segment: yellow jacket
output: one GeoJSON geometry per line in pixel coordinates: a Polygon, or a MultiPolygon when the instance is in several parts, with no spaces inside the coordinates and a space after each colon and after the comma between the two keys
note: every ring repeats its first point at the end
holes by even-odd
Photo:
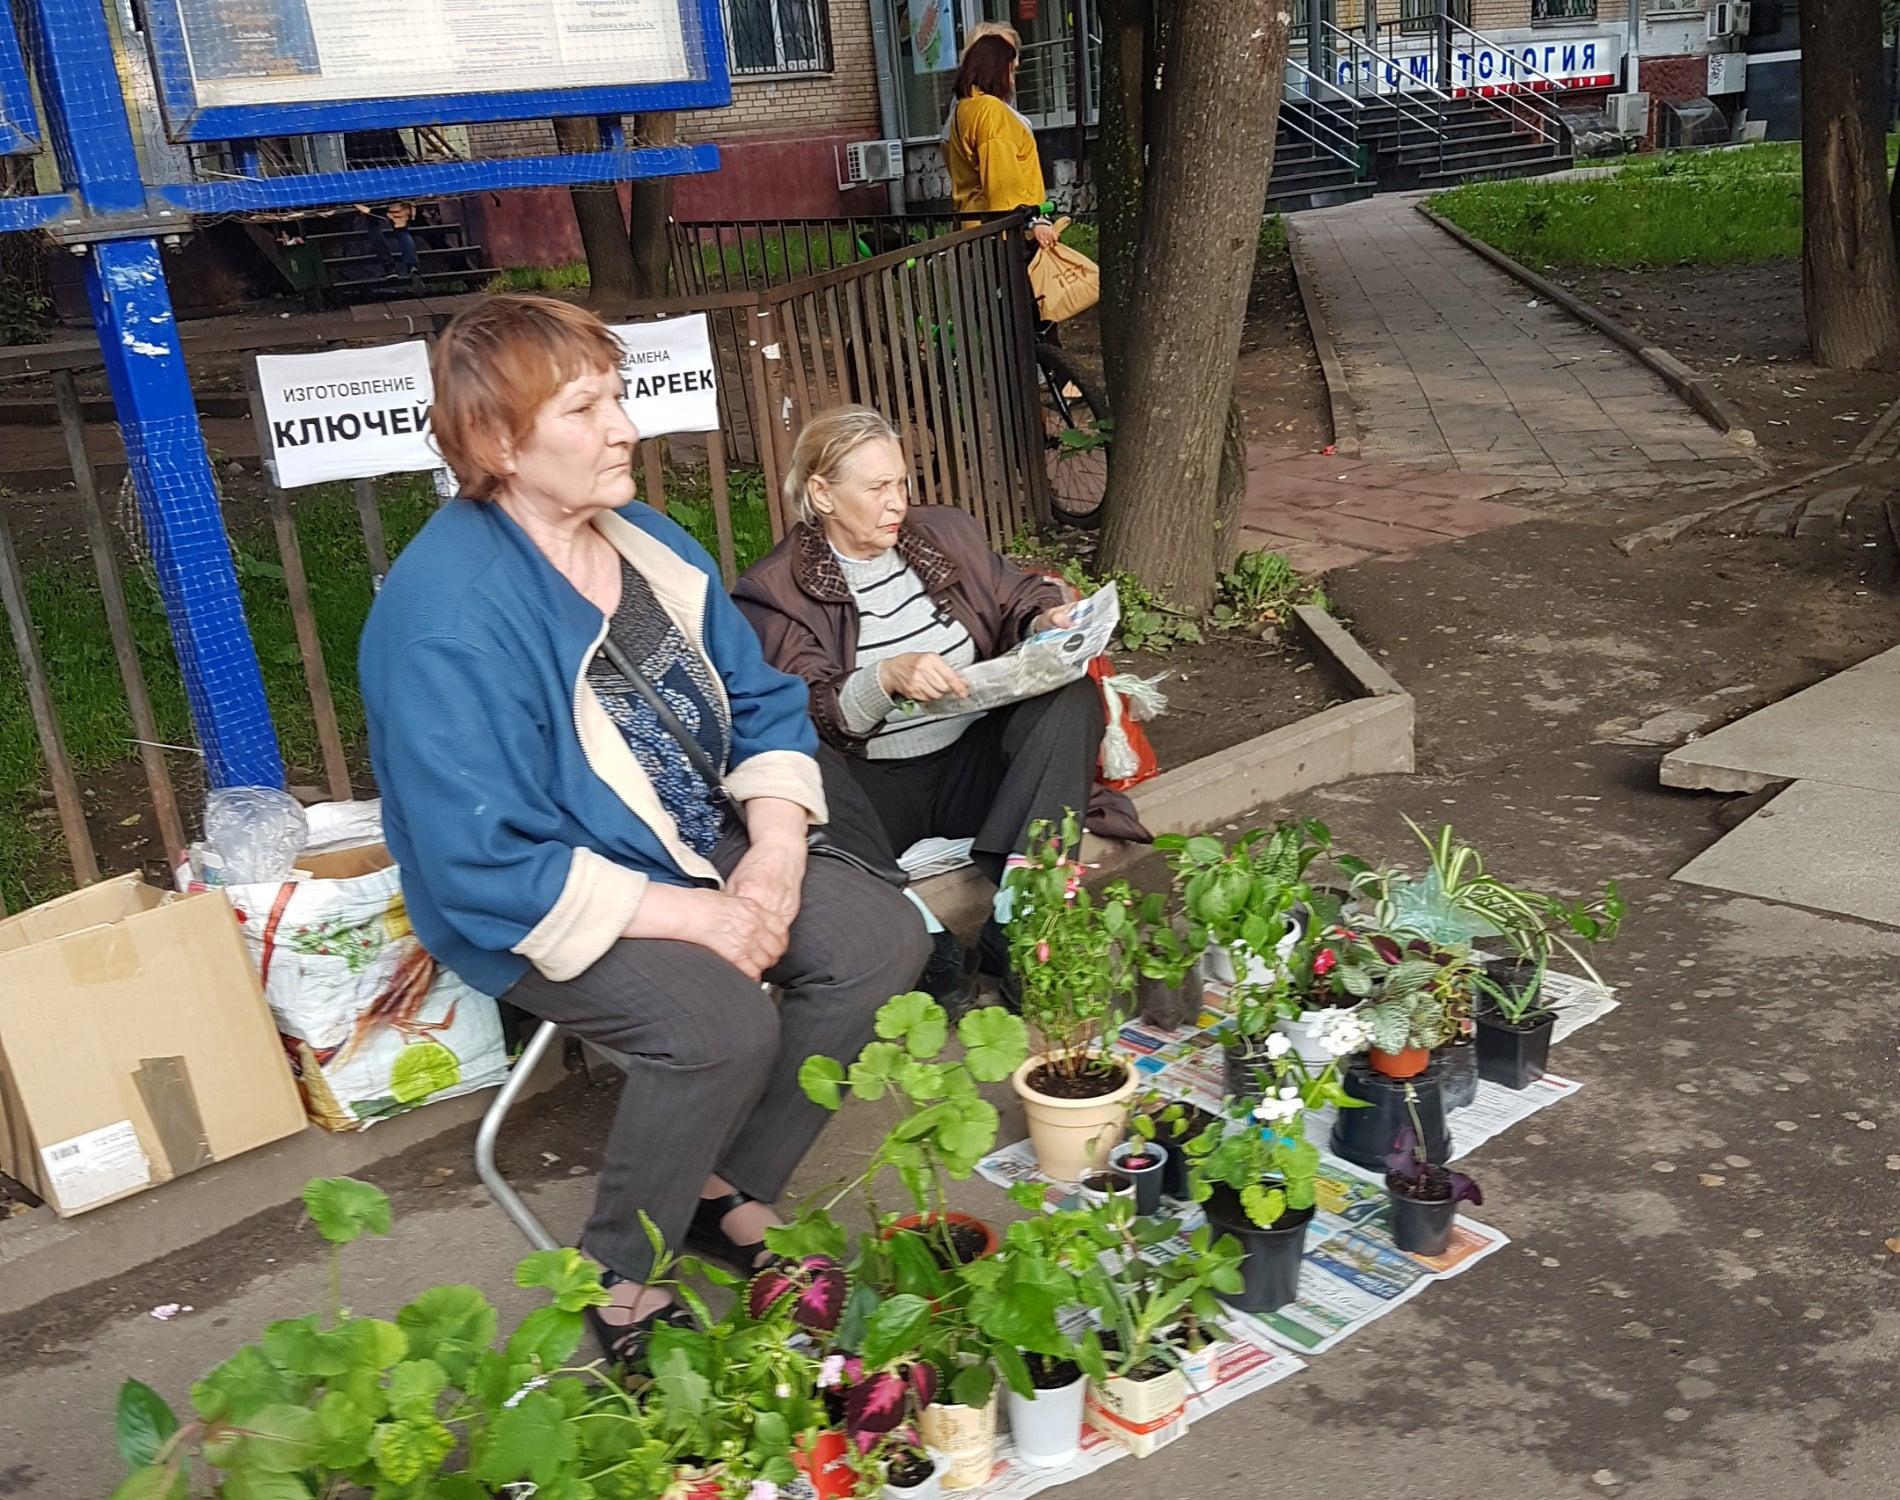
{"type": "Polygon", "coordinates": [[[954,208],[960,212],[1008,212],[1024,206],[1039,207],[1047,198],[1035,137],[1020,115],[1003,101],[976,90],[956,103],[951,119],[945,151],[954,208]]]}

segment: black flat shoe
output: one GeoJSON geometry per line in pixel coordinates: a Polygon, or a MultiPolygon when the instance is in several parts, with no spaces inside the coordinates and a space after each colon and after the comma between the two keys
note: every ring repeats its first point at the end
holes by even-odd
{"type": "Polygon", "coordinates": [[[692,1253],[718,1261],[748,1278],[781,1258],[770,1254],[762,1241],[742,1245],[726,1233],[723,1227],[724,1217],[737,1209],[760,1201],[736,1189],[719,1197],[700,1199],[684,1239],[685,1248],[692,1253]]]}
{"type": "Polygon", "coordinates": [[[993,917],[986,921],[981,932],[977,949],[977,965],[980,977],[995,986],[1001,1006],[1017,1014],[1021,1014],[1022,1002],[1021,981],[1011,968],[1007,938],[1002,928],[993,917]]]}
{"type": "MultiPolygon", "coordinates": [[[[587,1307],[583,1311],[589,1327],[609,1368],[628,1376],[645,1377],[649,1375],[648,1348],[653,1332],[662,1325],[690,1328],[694,1326],[689,1310],[678,1304],[670,1304],[627,1324],[610,1324],[602,1317],[600,1307],[587,1307]]],[[[610,1285],[623,1278],[603,1278],[603,1284],[610,1285]]]]}

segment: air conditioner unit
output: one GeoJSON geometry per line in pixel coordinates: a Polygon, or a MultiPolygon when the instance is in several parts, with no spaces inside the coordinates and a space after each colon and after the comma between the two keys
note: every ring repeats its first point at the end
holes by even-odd
{"type": "Polygon", "coordinates": [[[903,144],[900,138],[850,143],[845,149],[845,167],[842,182],[847,186],[901,179],[904,174],[903,144]]]}
{"type": "Polygon", "coordinates": [[[1611,128],[1619,135],[1641,136],[1648,130],[1650,97],[1646,92],[1610,94],[1606,101],[1606,111],[1611,128]]]}
{"type": "Polygon", "coordinates": [[[1750,30],[1751,18],[1751,6],[1748,0],[1718,0],[1709,9],[1706,16],[1707,36],[1711,41],[1746,36],[1750,30]]]}

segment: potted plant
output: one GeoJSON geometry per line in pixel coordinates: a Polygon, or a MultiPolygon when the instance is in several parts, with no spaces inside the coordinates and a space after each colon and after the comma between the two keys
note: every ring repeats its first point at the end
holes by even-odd
{"type": "Polygon", "coordinates": [[[1350,1028],[1338,1034],[1338,1014],[1355,1010],[1372,996],[1387,963],[1372,934],[1314,916],[1307,923],[1299,940],[1287,954],[1289,1014],[1282,1012],[1273,1022],[1274,1030],[1286,1037],[1305,1065],[1317,1069],[1345,1054],[1336,1049],[1336,1034],[1353,1035],[1350,1028]]]}
{"type": "Polygon", "coordinates": [[[1126,882],[1118,882],[1107,891],[1108,898],[1121,901],[1132,917],[1127,949],[1135,971],[1135,993],[1139,1017],[1145,1025],[1159,1031],[1175,1031],[1195,1023],[1204,1007],[1204,984],[1200,962],[1208,941],[1205,928],[1188,918],[1179,927],[1168,909],[1168,893],[1155,891],[1139,897],[1126,882]]]}
{"type": "Polygon", "coordinates": [[[997,900],[1008,934],[1012,966],[1022,980],[1022,1013],[1039,1049],[1014,1072],[1011,1082],[1024,1107],[1039,1168],[1049,1177],[1069,1183],[1105,1166],[1109,1150],[1122,1138],[1138,1080],[1133,1067],[1112,1049],[1133,984],[1124,943],[1132,924],[1125,903],[1111,897],[1098,904],[1083,884],[1075,855],[1081,831],[1070,813],[1054,838],[1046,821],[1031,826],[1031,853],[1011,863],[997,900]]]}
{"type": "Polygon", "coordinates": [[[1079,1278],[1082,1299],[1094,1312],[1100,1326],[1083,1334],[1076,1359],[1091,1379],[1085,1410],[1087,1422],[1140,1457],[1151,1453],[1184,1430],[1180,1419],[1188,1391],[1184,1370],[1183,1316],[1191,1312],[1204,1327],[1217,1323],[1221,1311],[1217,1294],[1231,1296],[1240,1292],[1239,1245],[1202,1224],[1189,1235],[1187,1252],[1154,1262],[1142,1253],[1172,1239],[1180,1226],[1174,1220],[1114,1219],[1103,1210],[1093,1227],[1099,1249],[1116,1252],[1103,1257],[1079,1278]]]}
{"type": "Polygon", "coordinates": [[[1369,1067],[1388,1078],[1406,1079],[1424,1072],[1433,1050],[1457,1034],[1459,1005],[1468,1006],[1476,966],[1467,954],[1436,947],[1423,939],[1414,939],[1389,959],[1380,975],[1378,997],[1363,1007],[1359,1015],[1366,1029],[1369,1067]]]}
{"type": "Polygon", "coordinates": [[[1110,1153],[1110,1168],[1130,1181],[1133,1186],[1136,1213],[1144,1216],[1156,1214],[1161,1207],[1163,1179],[1170,1154],[1166,1147],[1137,1133],[1135,1137],[1116,1146],[1110,1153]]]}
{"type": "Polygon", "coordinates": [[[1218,1116],[1188,1101],[1168,1099],[1151,1090],[1139,1100],[1130,1123],[1132,1132],[1136,1137],[1160,1143],[1167,1150],[1162,1169],[1161,1191],[1164,1197],[1177,1201],[1186,1201],[1189,1196],[1188,1172],[1190,1163],[1187,1144],[1220,1124],[1218,1116]]]}
{"type": "Polygon", "coordinates": [[[903,1110],[858,1176],[822,1205],[801,1212],[790,1225],[768,1230],[766,1243],[777,1254],[794,1257],[819,1254],[846,1260],[846,1236],[829,1212],[854,1190],[861,1192],[867,1213],[880,1232],[861,1241],[856,1268],[872,1280],[924,1280],[995,1249],[995,1229],[948,1206],[944,1179],[967,1179],[994,1144],[1000,1116],[980,1092],[980,1084],[998,1082],[1020,1070],[1029,1049],[1022,1020],[996,1007],[973,1010],[960,1018],[955,1032],[965,1051],[961,1061],[939,1061],[950,1034],[947,1014],[928,994],[916,992],[893,997],[876,1014],[876,1036],[848,1067],[825,1055],[808,1058],[798,1074],[806,1096],[830,1111],[841,1107],[845,1091],[862,1102],[894,1097],[903,1110]],[[885,1173],[894,1173],[914,1208],[910,1214],[890,1213],[878,1196],[885,1173]]]}
{"type": "Polygon", "coordinates": [[[1330,848],[1330,834],[1322,823],[1307,821],[1248,831],[1230,849],[1211,835],[1157,837],[1155,847],[1167,854],[1187,918],[1204,930],[1209,940],[1210,977],[1223,984],[1270,984],[1279,953],[1294,940],[1298,920],[1288,921],[1310,891],[1302,883],[1308,867],[1330,848]]]}
{"type": "Polygon", "coordinates": [[[1106,1168],[1099,1171],[1086,1172],[1078,1182],[1077,1198],[1082,1205],[1092,1207],[1116,1200],[1125,1201],[1133,1212],[1136,1199],[1136,1184],[1130,1177],[1118,1170],[1106,1168]]]}
{"type": "Polygon", "coordinates": [[[1477,1066],[1480,1078],[1517,1091],[1544,1077],[1557,1014],[1544,997],[1545,966],[1540,960],[1524,978],[1499,979],[1489,971],[1475,980],[1478,998],[1475,1014],[1477,1066]]]}
{"type": "Polygon", "coordinates": [[[1296,1299],[1306,1228],[1314,1214],[1319,1152],[1305,1137],[1305,1111],[1324,1102],[1346,1109],[1362,1107],[1339,1087],[1336,1063],[1311,1073],[1290,1053],[1275,1063],[1275,1083],[1255,1105],[1237,1100],[1232,1121],[1218,1138],[1204,1137],[1191,1148],[1190,1192],[1204,1207],[1209,1225],[1241,1245],[1241,1286],[1224,1300],[1247,1313],[1268,1313],[1296,1299]]]}
{"type": "Polygon", "coordinates": [[[880,1447],[872,1477],[882,1482],[883,1493],[887,1500],[935,1500],[943,1491],[940,1465],[924,1444],[922,1437],[916,1428],[908,1427],[890,1435],[880,1447]]]}
{"type": "Polygon", "coordinates": [[[1398,1136],[1386,1161],[1386,1182],[1390,1203],[1390,1221],[1393,1240],[1399,1250],[1427,1256],[1442,1255],[1448,1248],[1458,1203],[1464,1200],[1478,1206],[1484,1199],[1475,1181],[1467,1175],[1427,1161],[1418,1129],[1408,1125],[1398,1136]]]}

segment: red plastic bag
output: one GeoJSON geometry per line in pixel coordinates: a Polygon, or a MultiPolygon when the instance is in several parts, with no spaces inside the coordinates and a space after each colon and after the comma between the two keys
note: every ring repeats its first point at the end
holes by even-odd
{"type": "Polygon", "coordinates": [[[1112,737],[1120,736],[1134,756],[1137,768],[1133,775],[1115,778],[1098,771],[1098,781],[1112,790],[1124,791],[1159,774],[1158,758],[1142,726],[1128,714],[1126,702],[1119,693],[1106,685],[1106,680],[1115,674],[1112,661],[1106,654],[1091,660],[1088,673],[1097,683],[1102,693],[1108,724],[1100,764],[1105,763],[1112,737]]]}

